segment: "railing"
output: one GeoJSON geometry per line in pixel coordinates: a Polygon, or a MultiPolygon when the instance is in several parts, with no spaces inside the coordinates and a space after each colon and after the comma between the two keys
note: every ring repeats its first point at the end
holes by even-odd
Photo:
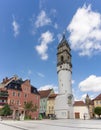
{"type": "Polygon", "coordinates": [[[8,97],[8,93],[6,92],[0,92],[0,97],[8,97]]]}

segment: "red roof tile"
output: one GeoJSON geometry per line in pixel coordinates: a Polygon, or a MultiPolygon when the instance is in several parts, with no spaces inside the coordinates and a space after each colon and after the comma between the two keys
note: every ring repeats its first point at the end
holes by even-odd
{"type": "Polygon", "coordinates": [[[48,97],[50,98],[54,98],[58,95],[56,94],[52,94],[48,97]]]}
{"type": "Polygon", "coordinates": [[[50,90],[40,90],[39,93],[41,98],[43,98],[48,97],[52,90],[53,89],[48,89],[50,90]]]}
{"type": "Polygon", "coordinates": [[[93,100],[101,100],[101,94],[100,94],[93,100]]]}
{"type": "Polygon", "coordinates": [[[86,106],[86,104],[82,101],[75,101],[74,104],[74,106],[86,106]]]}

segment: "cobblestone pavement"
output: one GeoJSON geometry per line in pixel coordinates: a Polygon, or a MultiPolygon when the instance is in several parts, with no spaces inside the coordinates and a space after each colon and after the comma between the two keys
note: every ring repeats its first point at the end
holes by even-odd
{"type": "Polygon", "coordinates": [[[66,119],[68,120],[42,120],[26,121],[0,121],[0,130],[101,130],[101,120],[70,120],[66,119]]]}

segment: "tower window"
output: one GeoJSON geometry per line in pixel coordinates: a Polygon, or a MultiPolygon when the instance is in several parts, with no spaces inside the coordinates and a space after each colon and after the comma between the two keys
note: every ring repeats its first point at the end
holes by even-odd
{"type": "Polygon", "coordinates": [[[62,66],[59,67],[62,68],[62,66]]]}
{"type": "Polygon", "coordinates": [[[64,57],[62,55],[61,57],[61,61],[63,62],[64,61],[64,57]]]}

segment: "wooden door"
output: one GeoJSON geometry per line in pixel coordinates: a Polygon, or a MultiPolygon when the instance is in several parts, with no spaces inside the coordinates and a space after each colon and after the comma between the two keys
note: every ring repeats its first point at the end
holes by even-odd
{"type": "Polygon", "coordinates": [[[75,119],[80,119],[80,113],[79,112],[75,112],[75,119]]]}

